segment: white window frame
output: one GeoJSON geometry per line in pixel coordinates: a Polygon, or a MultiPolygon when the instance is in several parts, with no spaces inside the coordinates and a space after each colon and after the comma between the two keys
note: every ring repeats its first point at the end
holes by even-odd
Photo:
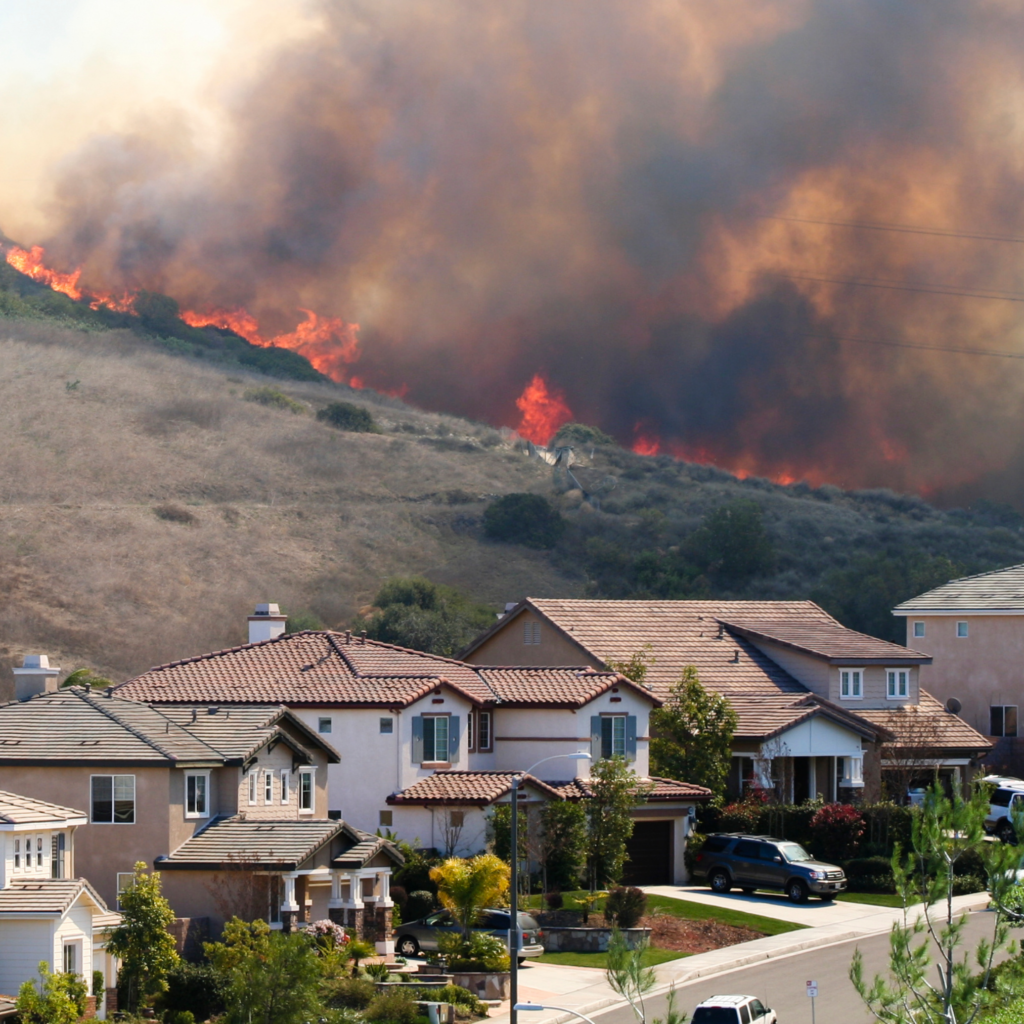
{"type": "Polygon", "coordinates": [[[956,622],[956,638],[960,639],[969,638],[969,621],[960,620],[956,622]]]}
{"type": "Polygon", "coordinates": [[[270,769],[264,770],[263,789],[263,801],[264,805],[271,805],[274,801],[274,772],[270,769]]]}
{"type": "Polygon", "coordinates": [[[1019,710],[1018,705],[1010,705],[1002,704],[1000,705],[990,705],[990,730],[991,728],[991,714],[993,709],[997,707],[1001,708],[1002,712],[1003,724],[1002,730],[999,734],[993,733],[989,733],[989,735],[1003,737],[1015,738],[1020,736],[1019,710]],[[1015,731],[1011,734],[1006,732],[1006,712],[1007,708],[1013,708],[1015,713],[1015,731]]]}
{"type": "MultiPolygon", "coordinates": [[[[186,771],[184,781],[184,806],[186,819],[204,819],[210,817],[210,771],[186,771]],[[191,779],[203,779],[203,810],[189,811],[189,783],[191,779]]],[[[196,791],[198,797],[199,786],[197,784],[196,791]]]]}
{"type": "Polygon", "coordinates": [[[467,730],[466,734],[467,742],[467,752],[475,752],[475,723],[476,715],[472,710],[466,715],[467,730]]]}
{"type": "Polygon", "coordinates": [[[124,892],[134,884],[135,872],[116,872],[116,886],[115,890],[116,896],[116,910],[121,911],[120,896],[124,892]]]}
{"type": "Polygon", "coordinates": [[[926,623],[923,621],[913,621],[913,638],[924,638],[926,635],[926,623]]]}
{"type": "Polygon", "coordinates": [[[35,865],[37,872],[44,868],[44,835],[38,835],[34,837],[35,843],[36,860],[35,865]]]}
{"type": "Polygon", "coordinates": [[[316,790],[315,781],[315,768],[305,768],[299,770],[298,801],[298,813],[314,815],[315,811],[316,790]],[[309,806],[304,806],[304,801],[308,795],[309,806]],[[308,785],[308,794],[304,790],[308,785]]]}
{"type": "Polygon", "coordinates": [[[251,768],[248,774],[248,805],[253,806],[258,805],[259,785],[259,768],[251,768]]]}
{"type": "Polygon", "coordinates": [[[423,715],[423,747],[424,753],[423,764],[439,764],[450,763],[450,748],[451,742],[450,715],[423,715]],[[444,723],[445,740],[442,746],[444,757],[438,757],[437,724],[440,721],[444,723]],[[427,757],[427,731],[428,723],[431,723],[433,757],[427,757]]]}
{"type": "Polygon", "coordinates": [[[75,940],[64,940],[62,944],[62,972],[75,974],[80,977],[83,976],[83,953],[81,940],[77,939],[75,940]],[[71,970],[68,969],[68,953],[69,949],[73,952],[71,970]]]}
{"type": "Polygon", "coordinates": [[[328,734],[332,734],[333,724],[333,719],[327,715],[322,717],[318,717],[318,733],[327,735],[328,734]]]}
{"type": "Polygon", "coordinates": [[[601,715],[601,721],[602,738],[601,743],[601,753],[602,759],[618,756],[627,758],[627,724],[628,714],[601,715]],[[609,738],[609,745],[610,753],[605,754],[604,747],[604,722],[611,722],[611,734],[609,738]],[[616,726],[621,723],[621,751],[616,750],[616,742],[620,737],[616,737],[616,726]]]}
{"type": "Polygon", "coordinates": [[[137,794],[136,777],[132,775],[104,774],[90,775],[90,799],[89,816],[90,824],[134,825],[137,821],[137,794]],[[111,780],[111,811],[112,817],[111,821],[95,821],[95,803],[93,789],[96,778],[107,778],[111,780]],[[131,779],[132,821],[116,821],[117,785],[117,779],[131,779]]]}
{"type": "Polygon", "coordinates": [[[863,693],[864,673],[862,668],[847,667],[839,669],[840,687],[840,700],[863,700],[863,693]],[[843,678],[848,675],[848,679],[843,678]]]}
{"type": "Polygon", "coordinates": [[[290,789],[291,773],[290,769],[281,769],[280,774],[280,803],[285,806],[290,802],[290,789]]]}
{"type": "Polygon", "coordinates": [[[23,845],[21,836],[14,836],[13,865],[12,871],[20,873],[22,870],[23,845]]]}
{"type": "Polygon", "coordinates": [[[910,678],[911,673],[909,668],[885,668],[886,688],[886,698],[889,700],[906,700],[910,698],[911,679],[910,678]],[[899,678],[900,674],[904,674],[906,683],[905,690],[903,693],[899,693],[899,678]],[[891,685],[893,675],[896,679],[895,685],[891,685]]]}

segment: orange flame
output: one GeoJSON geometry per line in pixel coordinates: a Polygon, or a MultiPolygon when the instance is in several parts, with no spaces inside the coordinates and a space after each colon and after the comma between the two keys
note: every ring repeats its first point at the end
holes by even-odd
{"type": "Polygon", "coordinates": [[[263,347],[269,344],[258,334],[258,320],[242,308],[234,310],[217,310],[204,314],[189,310],[181,311],[180,318],[188,325],[198,328],[210,326],[231,330],[251,343],[263,347]]]}
{"type": "Polygon", "coordinates": [[[656,433],[644,427],[643,422],[639,421],[633,426],[634,439],[631,449],[635,454],[646,456],[653,456],[659,454],[661,447],[661,442],[656,433]]]}
{"type": "Polygon", "coordinates": [[[538,372],[531,380],[515,403],[522,414],[521,421],[516,429],[520,435],[539,445],[547,444],[561,426],[572,419],[572,413],[565,401],[564,393],[558,390],[549,390],[546,379],[538,372]]]}
{"type": "Polygon", "coordinates": [[[81,272],[81,267],[70,273],[61,273],[48,268],[42,263],[46,251],[40,246],[34,246],[28,251],[13,245],[6,254],[6,261],[12,266],[35,281],[49,286],[53,290],[60,292],[75,300],[82,299],[82,291],[77,287],[81,272]]]}

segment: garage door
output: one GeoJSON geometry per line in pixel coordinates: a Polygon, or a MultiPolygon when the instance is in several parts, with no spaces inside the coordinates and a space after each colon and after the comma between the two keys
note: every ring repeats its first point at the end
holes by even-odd
{"type": "Polygon", "coordinates": [[[627,845],[627,859],[623,880],[624,885],[657,885],[672,884],[672,855],[673,821],[635,821],[633,834],[627,845]]]}

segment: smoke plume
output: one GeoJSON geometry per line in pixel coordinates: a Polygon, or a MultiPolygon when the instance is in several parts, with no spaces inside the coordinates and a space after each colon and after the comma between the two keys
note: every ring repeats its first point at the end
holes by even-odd
{"type": "Polygon", "coordinates": [[[514,427],[525,419],[531,386],[628,444],[780,479],[916,490],[946,502],[979,494],[1024,502],[1024,452],[1016,426],[1024,390],[1024,362],[965,350],[1024,354],[1020,330],[1024,244],[1024,8],[1010,0],[857,0],[590,0],[586,3],[448,0],[341,0],[315,7],[316,28],[263,53],[233,89],[218,92],[217,145],[203,144],[183,113],[157,110],[130,129],[93,132],[64,156],[48,185],[49,237],[20,240],[45,245],[48,260],[98,289],[165,291],[199,316],[244,308],[265,334],[288,336],[312,312],[341,322],[336,365],[368,386],[406,393],[412,402],[514,427]]]}

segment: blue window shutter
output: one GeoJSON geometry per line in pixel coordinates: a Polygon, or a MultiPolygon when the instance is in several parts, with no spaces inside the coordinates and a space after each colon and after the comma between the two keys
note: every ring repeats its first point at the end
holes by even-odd
{"type": "Polygon", "coordinates": [[[626,757],[627,761],[631,762],[636,760],[637,733],[637,718],[634,714],[626,717],[626,757]]]}
{"type": "Polygon", "coordinates": [[[449,731],[449,763],[458,763],[459,759],[460,727],[460,718],[456,716],[451,716],[448,721],[449,731]]]}
{"type": "Polygon", "coordinates": [[[424,759],[424,731],[423,726],[424,722],[422,716],[415,716],[412,720],[412,759],[413,763],[418,764],[422,763],[424,759]]]}
{"type": "Polygon", "coordinates": [[[602,721],[600,716],[591,716],[591,757],[593,763],[602,758],[602,721]]]}

